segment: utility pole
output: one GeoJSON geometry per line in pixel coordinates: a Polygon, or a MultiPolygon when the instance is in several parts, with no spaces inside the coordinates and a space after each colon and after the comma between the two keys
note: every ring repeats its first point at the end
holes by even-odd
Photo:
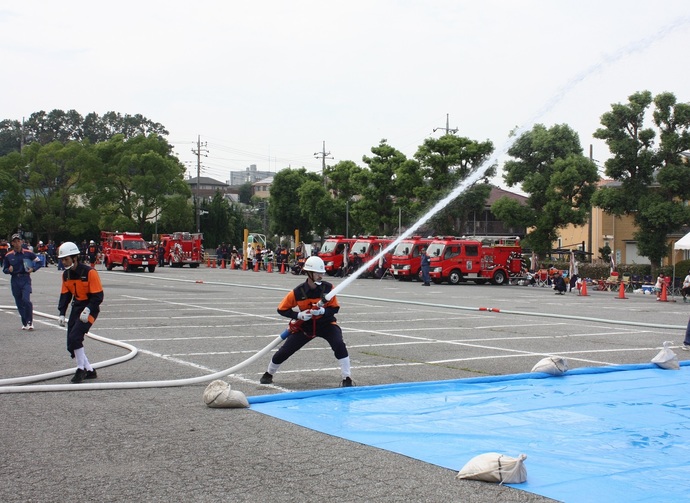
{"type": "Polygon", "coordinates": [[[24,139],[25,135],[24,130],[24,118],[23,116],[21,125],[20,144],[20,153],[24,152],[23,151],[24,145],[24,139]]]}
{"type": "Polygon", "coordinates": [[[326,152],[325,145],[325,141],[323,141],[322,152],[315,152],[314,154],[316,159],[322,159],[322,175],[324,182],[324,187],[326,184],[326,178],[325,174],[326,164],[326,159],[334,159],[334,157],[330,156],[330,152],[326,152]]]}
{"type": "Polygon", "coordinates": [[[198,135],[197,144],[196,150],[192,148],[192,152],[197,156],[197,175],[196,190],[195,205],[196,223],[197,233],[201,232],[200,231],[200,182],[201,160],[201,156],[208,157],[207,142],[202,143],[200,140],[200,135],[198,135]]]}
{"type": "MultiPolygon", "coordinates": [[[[589,222],[588,229],[588,236],[587,251],[591,253],[590,256],[590,263],[593,263],[594,256],[592,248],[593,244],[593,236],[594,214],[594,209],[591,205],[588,217],[589,222]]],[[[589,149],[589,158],[591,162],[595,162],[593,158],[593,146],[594,145],[590,144],[589,149]]],[[[587,256],[583,255],[583,259],[587,256]]]]}
{"type": "Polygon", "coordinates": [[[441,129],[445,130],[445,134],[447,135],[452,133],[453,134],[457,133],[458,132],[458,128],[451,129],[449,126],[449,114],[446,114],[446,124],[445,128],[440,127],[438,128],[434,128],[433,131],[434,132],[441,129]]]}

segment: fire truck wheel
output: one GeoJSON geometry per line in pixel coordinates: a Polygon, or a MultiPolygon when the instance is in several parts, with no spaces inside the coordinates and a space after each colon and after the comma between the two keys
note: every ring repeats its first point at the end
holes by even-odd
{"type": "Polygon", "coordinates": [[[499,270],[494,273],[492,281],[494,285],[501,285],[505,283],[506,281],[506,277],[505,273],[501,270],[499,270]]]}
{"type": "Polygon", "coordinates": [[[462,275],[460,271],[456,269],[450,272],[448,279],[449,284],[455,285],[459,284],[462,278],[462,275]]]}
{"type": "Polygon", "coordinates": [[[148,270],[151,274],[152,273],[155,271],[156,266],[152,265],[148,266],[148,270]]]}
{"type": "Polygon", "coordinates": [[[130,267],[127,259],[123,259],[122,266],[125,272],[129,272],[131,269],[130,267]]]}
{"type": "Polygon", "coordinates": [[[112,271],[114,266],[113,265],[108,259],[104,259],[104,264],[106,268],[108,271],[112,271]]]}
{"type": "Polygon", "coordinates": [[[190,268],[198,268],[199,266],[199,264],[197,263],[192,263],[194,264],[190,264],[190,268]]]}

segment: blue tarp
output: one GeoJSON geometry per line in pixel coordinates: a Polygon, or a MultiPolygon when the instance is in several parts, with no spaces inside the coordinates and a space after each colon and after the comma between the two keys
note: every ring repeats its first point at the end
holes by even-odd
{"type": "Polygon", "coordinates": [[[495,451],[513,457],[526,453],[527,482],[513,487],[567,502],[602,501],[612,502],[687,501],[690,493],[690,370],[684,361],[680,370],[664,370],[650,364],[572,370],[559,378],[535,373],[423,383],[400,384],[279,394],[248,398],[253,410],[321,432],[394,452],[456,471],[474,456],[495,451]]]}

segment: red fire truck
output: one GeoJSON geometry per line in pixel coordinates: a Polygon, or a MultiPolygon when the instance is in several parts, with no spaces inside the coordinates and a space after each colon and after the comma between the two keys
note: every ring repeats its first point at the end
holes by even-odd
{"type": "Polygon", "coordinates": [[[156,255],[148,249],[148,246],[142,237],[140,233],[130,232],[117,232],[101,231],[101,244],[104,266],[110,271],[116,266],[122,266],[125,271],[132,271],[142,268],[148,268],[149,272],[154,272],[157,264],[156,255]]]}
{"type": "MultiPolygon", "coordinates": [[[[349,264],[348,265],[351,271],[355,270],[364,265],[375,256],[384,248],[394,240],[386,237],[372,236],[358,236],[352,246],[351,252],[348,257],[349,264]]],[[[367,267],[367,270],[359,276],[363,278],[370,277],[382,277],[390,267],[392,254],[389,250],[377,263],[373,263],[367,267]]]]}
{"type": "Polygon", "coordinates": [[[412,236],[411,238],[400,241],[393,251],[391,261],[390,273],[397,279],[402,280],[421,279],[421,251],[432,242],[432,238],[423,238],[420,236],[412,236]]]}
{"type": "Polygon", "coordinates": [[[327,236],[322,245],[318,255],[324,261],[326,272],[329,276],[333,276],[340,270],[342,270],[346,258],[346,254],[350,253],[352,246],[356,239],[352,238],[347,238],[341,235],[336,235],[332,236],[327,236]]]}
{"type": "Polygon", "coordinates": [[[202,233],[176,232],[170,234],[161,234],[159,237],[159,243],[164,247],[163,261],[171,267],[182,267],[187,264],[191,268],[197,268],[203,261],[204,254],[202,233]]]}
{"type": "Polygon", "coordinates": [[[454,285],[467,280],[471,280],[479,284],[483,284],[490,280],[493,284],[500,285],[506,283],[511,276],[520,274],[522,263],[521,247],[517,238],[493,238],[481,240],[445,236],[435,239],[428,247],[428,251],[431,258],[430,275],[435,283],[447,282],[454,285]]]}

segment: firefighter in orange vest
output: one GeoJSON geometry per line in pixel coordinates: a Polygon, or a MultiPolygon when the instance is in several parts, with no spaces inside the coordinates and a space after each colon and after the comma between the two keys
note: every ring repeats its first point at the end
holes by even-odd
{"type": "Polygon", "coordinates": [[[90,265],[93,266],[96,264],[98,256],[99,250],[98,245],[93,241],[95,240],[90,240],[90,242],[87,248],[87,255],[90,265]]]}
{"type": "Polygon", "coordinates": [[[77,360],[77,369],[71,380],[72,383],[79,383],[86,379],[93,379],[97,378],[96,370],[90,364],[84,350],[83,343],[85,335],[90,329],[98,316],[104,296],[100,278],[95,269],[85,264],[77,262],[81,251],[74,242],[66,242],[60,246],[58,256],[65,269],[62,275],[62,286],[58,304],[59,320],[59,326],[67,326],[67,349],[71,356],[77,360]],[[65,315],[71,302],[71,310],[69,318],[66,324],[65,315]]]}
{"type": "Polygon", "coordinates": [[[9,244],[8,244],[6,239],[2,238],[0,241],[0,262],[2,261],[9,250],[9,244]]]}
{"type": "Polygon", "coordinates": [[[328,342],[339,364],[341,372],[341,386],[350,388],[354,384],[351,377],[351,365],[348,351],[342,335],[342,329],[338,326],[335,316],[339,311],[340,307],[335,294],[328,300],[324,297],[332,291],[333,287],[331,283],[323,281],[323,276],[326,272],[323,260],[317,256],[311,256],[306,261],[303,268],[307,275],[307,280],[289,292],[279,304],[277,310],[280,315],[291,319],[290,334],[280,348],[272,357],[265,372],[260,379],[260,384],[272,384],[274,375],[285,361],[296,352],[316,337],[320,337],[328,342]]]}

